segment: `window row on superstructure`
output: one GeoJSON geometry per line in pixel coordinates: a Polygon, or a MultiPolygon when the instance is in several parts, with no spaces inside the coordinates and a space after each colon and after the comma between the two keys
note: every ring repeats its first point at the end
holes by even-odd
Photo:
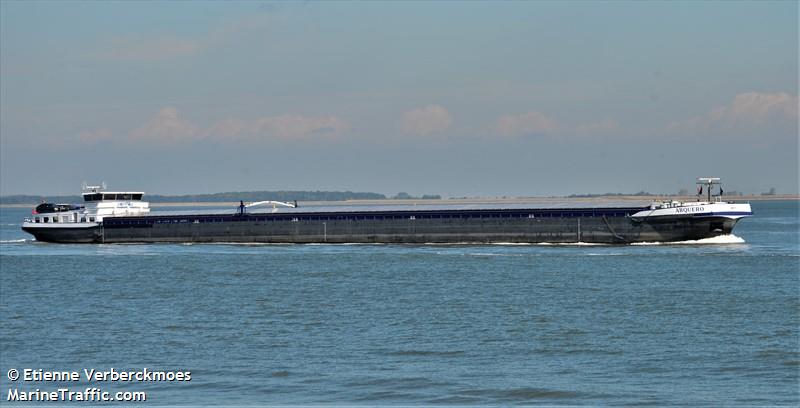
{"type": "Polygon", "coordinates": [[[130,201],[132,200],[137,201],[142,199],[143,193],[93,193],[89,194],[84,194],[83,196],[85,202],[104,201],[130,201]]]}
{"type": "MultiPolygon", "coordinates": [[[[87,217],[82,215],[79,222],[77,214],[72,213],[74,214],[68,215],[39,216],[33,218],[33,223],[66,223],[87,222],[87,217]]],[[[96,217],[92,216],[88,218],[88,222],[95,222],[95,218],[96,217]]]]}

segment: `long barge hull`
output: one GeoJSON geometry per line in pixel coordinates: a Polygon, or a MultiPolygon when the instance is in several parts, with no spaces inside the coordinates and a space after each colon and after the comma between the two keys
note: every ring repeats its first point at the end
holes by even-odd
{"type": "Polygon", "coordinates": [[[464,210],[448,211],[417,211],[311,212],[235,214],[161,215],[108,217],[96,225],[80,228],[45,227],[23,228],[39,241],[67,243],[154,243],[159,242],[230,243],[392,243],[414,244],[437,243],[447,244],[468,243],[587,243],[622,244],[641,242],[669,242],[702,239],[731,233],[738,219],[698,214],[640,219],[631,216],[646,209],[636,208],[464,210]]]}

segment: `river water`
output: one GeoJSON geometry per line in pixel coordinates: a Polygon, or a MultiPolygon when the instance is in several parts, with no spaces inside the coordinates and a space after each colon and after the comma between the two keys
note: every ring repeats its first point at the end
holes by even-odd
{"type": "Polygon", "coordinates": [[[393,245],[69,245],[38,243],[18,228],[29,209],[0,209],[0,393],[5,404],[11,388],[19,391],[98,388],[110,391],[146,391],[148,405],[343,405],[453,404],[682,405],[800,405],[800,225],[797,201],[760,201],[752,203],[755,216],[738,224],[734,236],[703,243],[622,246],[500,245],[413,246],[393,245]],[[86,382],[8,381],[8,369],[54,370],[191,371],[191,382],[86,382]]]}

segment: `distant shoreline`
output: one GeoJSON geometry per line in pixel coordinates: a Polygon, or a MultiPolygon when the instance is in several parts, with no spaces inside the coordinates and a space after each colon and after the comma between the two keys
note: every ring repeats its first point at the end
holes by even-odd
{"type": "MultiPolygon", "coordinates": [[[[300,206],[312,206],[338,204],[384,205],[407,204],[459,204],[482,203],[531,203],[555,201],[586,202],[594,202],[601,203],[611,201],[644,201],[675,200],[687,202],[696,201],[697,196],[663,196],[649,195],[645,196],[627,195],[620,196],[610,195],[608,196],[578,197],[481,197],[438,199],[381,199],[369,200],[365,199],[357,200],[317,201],[299,201],[300,206]]],[[[160,202],[150,201],[150,207],[238,207],[239,201],[225,202],[160,202]]],[[[746,195],[744,196],[722,196],[725,201],[783,201],[800,200],[800,195],[772,195],[768,196],[756,195],[746,195]]],[[[26,208],[37,205],[37,201],[32,203],[0,204],[0,208],[26,208]]]]}

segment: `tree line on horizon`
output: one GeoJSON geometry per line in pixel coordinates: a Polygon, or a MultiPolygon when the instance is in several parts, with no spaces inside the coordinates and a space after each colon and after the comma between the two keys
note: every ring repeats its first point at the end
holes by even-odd
{"type": "MultiPolygon", "coordinates": [[[[145,195],[144,199],[151,202],[170,203],[193,202],[235,202],[240,201],[251,202],[272,200],[277,201],[333,201],[356,200],[380,200],[387,199],[386,195],[378,193],[368,192],[336,191],[252,191],[248,192],[228,192],[205,194],[171,195],[145,195]]],[[[84,201],[81,195],[60,195],[52,196],[30,195],[9,195],[0,197],[0,204],[32,204],[44,201],[59,203],[75,203],[84,201]]],[[[441,199],[440,195],[425,195],[418,197],[402,192],[388,198],[397,199],[441,199]]]]}
{"type": "MultiPolygon", "coordinates": [[[[384,194],[369,192],[335,191],[252,191],[248,192],[229,192],[202,194],[174,195],[161,195],[157,194],[145,195],[145,200],[157,203],[222,202],[236,202],[240,201],[251,202],[272,200],[277,201],[334,201],[357,200],[380,200],[391,199],[400,200],[423,199],[441,199],[441,195],[428,195],[414,196],[404,192],[388,197],[384,194]]],[[[7,195],[0,197],[0,204],[35,204],[45,201],[53,203],[76,203],[84,201],[81,195],[55,195],[51,196],[37,195],[7,195]]],[[[658,196],[664,194],[655,194],[643,191],[635,193],[615,193],[571,194],[565,198],[582,198],[628,196],[658,196]]],[[[769,196],[778,195],[774,187],[767,192],[760,193],[763,196],[769,196]]],[[[725,192],[725,196],[742,196],[746,194],[736,191],[725,192]]],[[[681,196],[688,196],[690,192],[686,189],[682,189],[676,195],[681,196]]],[[[471,197],[452,197],[465,199],[471,197]]]]}

